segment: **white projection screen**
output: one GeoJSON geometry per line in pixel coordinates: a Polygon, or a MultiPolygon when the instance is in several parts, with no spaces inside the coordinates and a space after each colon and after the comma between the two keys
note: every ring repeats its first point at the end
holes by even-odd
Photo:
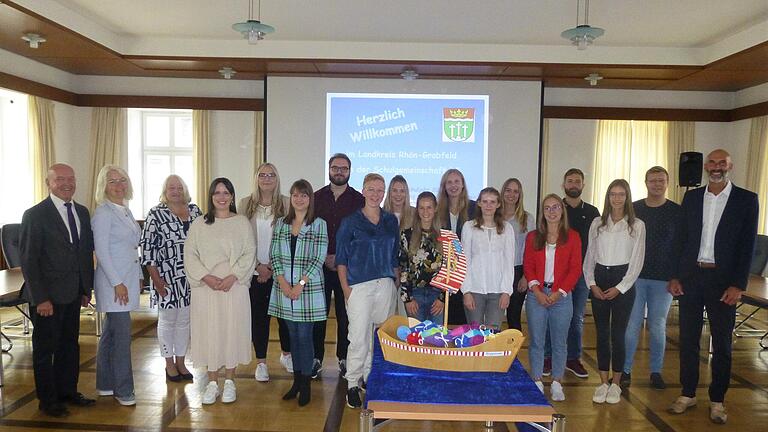
{"type": "MultiPolygon", "coordinates": [[[[335,147],[330,121],[331,98],[354,98],[359,96],[395,100],[419,99],[421,95],[438,101],[442,98],[450,101],[446,108],[462,108],[457,103],[469,99],[483,101],[485,113],[475,112],[477,133],[473,141],[487,145],[486,159],[462,170],[467,178],[470,199],[476,199],[480,189],[486,186],[500,187],[508,177],[518,177],[523,183],[526,208],[535,214],[537,190],[541,94],[541,82],[519,81],[400,80],[291,77],[268,77],[266,86],[267,134],[266,140],[267,160],[275,164],[280,173],[283,192],[287,194],[291,182],[304,177],[317,189],[327,184],[327,156],[335,147]],[[482,122],[487,115],[487,130],[482,122]]],[[[425,130],[425,124],[416,120],[425,117],[413,111],[418,108],[394,105],[365,107],[353,112],[349,121],[356,123],[341,132],[352,137],[343,149],[349,154],[357,150],[353,145],[365,143],[354,156],[350,183],[359,191],[364,173],[356,171],[356,167],[387,170],[381,173],[387,181],[398,172],[399,162],[392,160],[404,152],[403,157],[419,159],[422,168],[434,167],[434,186],[421,188],[437,191],[441,174],[438,169],[458,167],[462,161],[451,149],[460,144],[446,143],[445,151],[421,147],[422,140],[408,140],[414,129],[425,130]],[[377,127],[389,129],[387,137],[379,140],[377,127]]],[[[446,111],[446,119],[437,119],[437,127],[452,114],[446,111]]],[[[409,184],[414,200],[414,185],[409,184]]],[[[404,178],[409,179],[409,172],[403,172],[404,178]]],[[[414,182],[418,176],[411,174],[414,182]]],[[[445,127],[451,127],[446,120],[445,127]]]]}

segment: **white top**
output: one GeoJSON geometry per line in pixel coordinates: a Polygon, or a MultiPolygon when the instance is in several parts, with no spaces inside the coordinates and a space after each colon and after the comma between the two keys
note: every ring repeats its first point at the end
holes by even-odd
{"type": "Polygon", "coordinates": [[[516,239],[516,253],[515,266],[521,266],[523,263],[523,259],[527,234],[535,229],[536,220],[530,213],[526,211],[527,218],[526,225],[526,230],[523,232],[517,219],[513,217],[506,221],[513,226],[516,239]]]}
{"type": "Polygon", "coordinates": [[[257,243],[257,263],[266,264],[270,263],[270,249],[273,230],[273,215],[272,206],[263,206],[259,204],[256,211],[251,219],[251,221],[253,228],[256,233],[257,243]]]}
{"type": "Polygon", "coordinates": [[[715,263],[714,244],[716,231],[725,208],[732,189],[732,184],[729,180],[727,185],[720,193],[716,195],[710,192],[706,188],[703,198],[702,226],[701,241],[698,257],[699,262],[715,263]]]}
{"type": "Polygon", "coordinates": [[[458,227],[457,227],[459,216],[458,214],[454,214],[449,212],[450,223],[451,231],[456,232],[457,232],[458,227]]]}
{"type": "Polygon", "coordinates": [[[555,253],[557,244],[553,244],[547,243],[545,251],[545,260],[544,283],[554,283],[554,275],[555,253]]]}
{"type": "Polygon", "coordinates": [[[645,251],[645,227],[643,221],[635,218],[632,235],[629,231],[629,227],[626,216],[616,224],[609,215],[606,226],[598,229],[601,223],[601,217],[596,217],[592,222],[589,232],[589,242],[583,266],[583,274],[588,286],[596,285],[594,273],[595,265],[614,266],[629,264],[626,274],[616,288],[624,294],[630,289],[638,277],[643,266],[645,251]]]}
{"type": "Polygon", "coordinates": [[[482,294],[495,293],[505,293],[512,294],[514,287],[514,273],[515,251],[515,240],[514,231],[507,225],[501,235],[497,234],[495,227],[489,227],[476,228],[474,220],[465,222],[462,229],[462,243],[467,259],[467,274],[460,291],[464,293],[478,293],[482,294]]]}
{"type": "MultiPolygon", "coordinates": [[[[64,223],[66,228],[70,235],[70,242],[72,242],[72,235],[69,224],[68,219],[67,209],[64,201],[60,198],[53,194],[50,194],[51,199],[54,204],[64,223]]],[[[75,217],[76,226],[79,236],[82,231],[81,229],[80,222],[73,200],[71,200],[73,214],[75,217]]]]}

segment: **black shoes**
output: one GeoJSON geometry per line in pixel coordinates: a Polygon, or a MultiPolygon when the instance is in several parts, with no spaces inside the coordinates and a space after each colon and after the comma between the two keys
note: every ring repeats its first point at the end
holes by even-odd
{"type": "Polygon", "coordinates": [[[63,403],[55,403],[45,404],[41,402],[39,405],[39,410],[45,414],[51,417],[60,418],[68,416],[70,414],[63,403]]]}
{"type": "Polygon", "coordinates": [[[292,387],[288,391],[288,392],[283,395],[282,400],[290,400],[295,398],[299,392],[300,388],[300,381],[302,377],[299,372],[294,372],[294,379],[292,387]]]}
{"type": "Polygon", "coordinates": [[[651,373],[650,378],[652,388],[661,390],[666,389],[666,385],[660,373],[651,373]]]}
{"type": "Polygon", "coordinates": [[[165,372],[167,381],[174,382],[179,382],[183,380],[184,379],[182,375],[180,374],[179,374],[172,376],[168,373],[167,368],[165,372]]]}
{"type": "Polygon", "coordinates": [[[299,375],[300,380],[299,382],[298,405],[302,407],[307,405],[311,399],[311,377],[309,376],[299,375]]]}
{"type": "Polygon", "coordinates": [[[360,394],[360,387],[354,387],[347,390],[346,401],[348,407],[353,408],[358,408],[362,407],[362,402],[360,394]]]}
{"type": "Polygon", "coordinates": [[[321,371],[323,370],[322,363],[319,359],[313,359],[313,364],[311,373],[311,377],[312,379],[316,379],[318,378],[321,371]]]}
{"type": "Polygon", "coordinates": [[[78,392],[71,396],[61,398],[60,402],[63,404],[69,404],[75,406],[82,407],[86,407],[94,405],[96,401],[93,399],[86,398],[83,394],[78,392]]]}
{"type": "Polygon", "coordinates": [[[631,373],[627,373],[623,372],[622,373],[620,380],[619,386],[623,389],[629,388],[631,384],[631,373]]]}

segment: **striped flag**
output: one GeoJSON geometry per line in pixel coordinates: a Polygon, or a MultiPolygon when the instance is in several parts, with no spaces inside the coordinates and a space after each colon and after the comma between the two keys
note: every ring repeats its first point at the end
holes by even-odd
{"type": "Polygon", "coordinates": [[[467,262],[461,243],[457,235],[452,230],[441,229],[438,238],[442,245],[442,251],[443,259],[441,267],[439,271],[431,280],[431,285],[442,290],[447,291],[451,294],[458,292],[466,276],[467,262]]]}

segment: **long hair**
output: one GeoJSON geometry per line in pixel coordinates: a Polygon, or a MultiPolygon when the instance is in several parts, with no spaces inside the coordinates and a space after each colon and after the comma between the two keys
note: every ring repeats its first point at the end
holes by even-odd
{"type": "MultiPolygon", "coordinates": [[[[517,185],[519,193],[519,197],[514,209],[513,216],[520,226],[521,233],[525,233],[527,230],[527,226],[528,216],[524,207],[524,196],[522,184],[520,180],[516,178],[509,178],[504,183],[501,189],[502,195],[512,182],[517,185]]],[[[507,210],[506,206],[507,206],[506,202],[503,198],[501,202],[503,215],[507,210]]]]}
{"type": "Polygon", "coordinates": [[[162,203],[167,205],[168,203],[167,191],[170,181],[175,179],[179,182],[182,187],[183,191],[183,198],[186,204],[188,204],[191,202],[191,198],[188,187],[184,181],[181,177],[175,174],[170,174],[165,180],[162,186],[162,191],[159,200],[162,203]]]}
{"type": "MultiPolygon", "coordinates": [[[[500,206],[496,208],[494,215],[494,220],[496,227],[497,234],[501,235],[504,231],[506,223],[503,218],[501,207],[500,206]]],[[[480,191],[477,201],[479,207],[483,194],[489,194],[493,195],[497,198],[497,202],[501,203],[501,195],[494,187],[486,187],[480,191]]],[[[480,229],[482,226],[484,221],[482,212],[479,208],[475,213],[474,223],[475,222],[474,227],[480,229]]]]}
{"type": "Polygon", "coordinates": [[[610,201],[610,191],[615,187],[621,187],[626,192],[626,197],[623,209],[623,215],[627,217],[627,222],[630,235],[633,235],[634,228],[633,226],[636,218],[632,202],[630,186],[625,179],[616,179],[610,183],[606,191],[603,210],[601,217],[601,223],[598,229],[597,234],[599,235],[601,231],[605,229],[608,219],[611,215],[612,207],[610,201]]]}
{"type": "Polygon", "coordinates": [[[275,188],[272,193],[270,201],[273,215],[272,224],[274,227],[276,220],[286,215],[285,206],[280,192],[281,190],[279,173],[275,165],[269,162],[265,162],[258,167],[253,177],[252,188],[252,192],[246,200],[245,215],[250,220],[255,213],[261,200],[262,194],[258,184],[258,177],[262,169],[267,168],[271,168],[275,175],[275,188]]]}
{"type": "Polygon", "coordinates": [[[569,224],[563,199],[559,195],[551,193],[545,196],[541,203],[540,211],[538,217],[536,232],[534,239],[534,249],[539,250],[543,249],[547,241],[548,227],[547,221],[544,215],[544,203],[549,200],[555,200],[562,210],[561,218],[558,224],[558,237],[557,244],[562,245],[566,243],[568,239],[569,224]]]}
{"type": "Polygon", "coordinates": [[[410,204],[410,199],[409,188],[406,179],[401,175],[395,175],[390,181],[386,196],[383,205],[383,209],[393,214],[394,212],[391,194],[393,187],[396,183],[401,183],[405,188],[405,197],[400,218],[400,229],[403,230],[412,226],[414,217],[414,211],[410,204]]]}
{"type": "Polygon", "coordinates": [[[232,197],[229,207],[229,211],[234,214],[237,214],[235,203],[235,199],[236,199],[234,187],[230,180],[224,177],[218,177],[211,182],[208,193],[208,210],[204,217],[205,223],[209,225],[215,223],[215,207],[213,201],[213,196],[218,185],[219,184],[223,184],[232,197]]]}
{"type": "MultiPolygon", "coordinates": [[[[304,223],[306,225],[312,224],[315,218],[314,211],[314,193],[311,185],[306,179],[300,179],[293,183],[290,189],[290,194],[301,193],[308,195],[309,199],[309,203],[304,223]]],[[[296,217],[296,212],[293,206],[292,200],[289,200],[289,206],[288,211],[283,220],[285,224],[292,224],[292,223],[296,217]]]]}
{"type": "Polygon", "coordinates": [[[102,167],[97,176],[94,199],[97,205],[99,205],[107,201],[108,199],[106,190],[108,182],[108,176],[109,172],[114,171],[127,180],[127,185],[124,197],[124,201],[128,201],[132,199],[133,193],[132,183],[128,174],[124,169],[116,165],[109,164],[102,167]]]}
{"type": "Polygon", "coordinates": [[[446,171],[441,178],[437,200],[438,205],[437,210],[437,216],[440,221],[441,225],[446,226],[450,224],[450,203],[446,188],[447,177],[452,174],[456,174],[461,178],[462,184],[462,191],[458,199],[459,201],[459,219],[464,221],[468,220],[468,213],[469,199],[464,176],[458,169],[452,168],[446,171]]]}
{"type": "MultiPolygon", "coordinates": [[[[409,241],[409,253],[414,254],[419,250],[422,235],[424,231],[422,227],[422,221],[418,211],[419,203],[423,200],[428,200],[432,201],[434,207],[437,208],[437,199],[433,193],[429,191],[424,191],[417,196],[417,210],[413,213],[415,213],[411,227],[412,227],[412,232],[409,241]]],[[[438,234],[441,227],[436,213],[429,230],[429,235],[437,237],[438,234]]]]}

